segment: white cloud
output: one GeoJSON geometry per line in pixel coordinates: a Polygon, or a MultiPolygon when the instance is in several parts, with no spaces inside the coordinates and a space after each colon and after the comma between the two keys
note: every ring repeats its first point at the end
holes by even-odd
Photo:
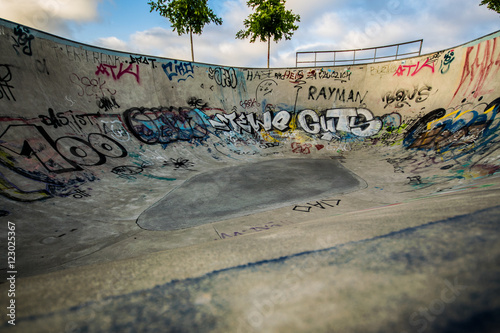
{"type": "Polygon", "coordinates": [[[244,28],[243,22],[248,16],[252,12],[250,8],[246,6],[246,1],[241,0],[237,1],[232,1],[228,0],[230,1],[225,1],[224,6],[224,10],[221,14],[223,19],[223,23],[222,27],[230,28],[232,30],[239,30],[244,28]]]}
{"type": "Polygon", "coordinates": [[[129,49],[127,42],[121,40],[115,37],[106,37],[102,38],[99,38],[94,44],[101,47],[118,51],[128,51],[129,49]]]}
{"type": "Polygon", "coordinates": [[[0,11],[2,18],[24,25],[49,32],[54,34],[65,35],[70,35],[70,31],[67,24],[67,20],[78,22],[86,22],[96,20],[98,17],[97,5],[102,0],[0,0],[0,11]]]}
{"type": "Polygon", "coordinates": [[[338,13],[331,12],[326,12],[317,18],[314,23],[309,26],[306,26],[305,33],[310,36],[315,40],[320,42],[324,44],[335,44],[345,33],[345,25],[338,13]]]}
{"type": "MultiPolygon", "coordinates": [[[[188,35],[184,35],[180,36],[175,32],[159,27],[156,27],[151,29],[137,32],[131,35],[128,41],[124,41],[114,37],[101,38],[93,43],[99,46],[112,49],[126,51],[133,53],[184,60],[191,60],[190,40],[188,35]]],[[[231,39],[221,40],[219,34],[214,33],[210,34],[204,32],[201,37],[197,35],[193,36],[195,59],[198,62],[245,67],[258,61],[265,67],[267,56],[267,44],[258,42],[251,43],[247,40],[241,40],[231,39]]]]}
{"type": "MultiPolygon", "coordinates": [[[[176,50],[183,49],[188,50],[189,37],[186,35],[179,36],[176,32],[159,27],[155,27],[144,31],[138,31],[130,36],[130,41],[131,49],[133,49],[140,53],[152,55],[172,57],[176,52],[169,52],[169,50],[176,50]],[[182,42],[187,42],[184,47],[182,42]]],[[[188,55],[179,54],[179,57],[184,60],[188,55]]]]}
{"type": "Polygon", "coordinates": [[[247,67],[255,64],[259,64],[259,67],[265,67],[267,63],[267,43],[259,42],[251,43],[247,40],[232,40],[215,47],[213,45],[204,43],[203,49],[208,62],[218,64],[241,67],[247,67]]]}
{"type": "Polygon", "coordinates": [[[97,5],[102,0],[37,0],[36,4],[43,11],[55,18],[78,21],[77,22],[91,21],[94,20],[98,17],[97,5]]]}
{"type": "Polygon", "coordinates": [[[307,0],[287,0],[285,6],[287,10],[292,10],[293,14],[300,15],[301,19],[299,26],[307,26],[315,24],[316,20],[326,13],[334,13],[338,11],[338,9],[343,7],[347,0],[313,0],[315,1],[307,0]]]}
{"type": "MultiPolygon", "coordinates": [[[[296,51],[339,50],[378,46],[424,38],[424,53],[437,51],[458,45],[500,29],[498,14],[477,3],[471,4],[470,0],[392,0],[380,1],[358,0],[287,0],[286,7],[302,17],[299,27],[290,41],[285,40],[271,44],[271,67],[295,66],[295,55],[296,51]]],[[[85,22],[115,22],[120,28],[107,35],[101,31],[99,36],[86,37],[97,45],[126,52],[184,60],[191,60],[189,35],[179,35],[158,21],[153,25],[144,15],[132,25],[113,16],[119,9],[123,15],[125,3],[115,1],[113,9],[104,14],[97,9],[100,2],[113,0],[0,0],[0,12],[3,18],[52,33],[71,38],[70,26],[82,28],[80,35],[84,35],[85,22]]],[[[244,28],[243,22],[252,11],[246,4],[247,0],[221,0],[217,4],[217,13],[224,21],[222,26],[211,24],[204,27],[202,36],[194,35],[195,61],[241,67],[265,67],[267,58],[267,44],[259,41],[239,40],[235,38],[237,31],[244,28]]],[[[91,30],[98,31],[99,24],[94,24],[91,30]]],[[[144,9],[142,4],[136,8],[144,9]]]]}

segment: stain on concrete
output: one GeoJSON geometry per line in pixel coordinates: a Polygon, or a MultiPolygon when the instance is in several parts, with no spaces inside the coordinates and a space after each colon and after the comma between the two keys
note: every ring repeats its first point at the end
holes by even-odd
{"type": "Polygon", "coordinates": [[[137,223],[142,228],[150,230],[172,230],[192,227],[203,224],[278,208],[306,201],[330,197],[337,194],[345,194],[366,187],[365,182],[340,164],[337,160],[327,159],[277,159],[254,163],[250,163],[203,173],[188,180],[140,215],[137,223]]]}

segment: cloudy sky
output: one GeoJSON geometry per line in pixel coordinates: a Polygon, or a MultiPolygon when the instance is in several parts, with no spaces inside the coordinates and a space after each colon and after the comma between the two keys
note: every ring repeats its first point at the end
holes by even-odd
{"type": "MultiPolygon", "coordinates": [[[[371,47],[404,42],[424,38],[423,52],[428,53],[456,46],[496,31],[500,29],[500,14],[479,5],[479,0],[286,0],[286,7],[302,17],[299,27],[290,41],[283,40],[271,45],[271,67],[295,66],[295,55],[297,51],[336,50],[371,47]]],[[[168,21],[156,12],[151,12],[146,0],[0,0],[0,17],[12,21],[84,43],[133,53],[186,60],[191,60],[189,35],[180,36],[173,31],[168,21]]],[[[223,26],[212,24],[205,26],[202,36],[194,36],[195,61],[241,67],[265,67],[267,59],[267,45],[261,42],[251,43],[247,40],[236,40],[235,36],[238,30],[243,29],[243,21],[252,12],[246,5],[246,0],[209,0],[208,4],[223,21],[223,26]]]]}

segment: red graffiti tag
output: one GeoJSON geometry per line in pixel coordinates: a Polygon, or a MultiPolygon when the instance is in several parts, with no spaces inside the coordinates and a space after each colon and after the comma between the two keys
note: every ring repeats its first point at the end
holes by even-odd
{"type": "Polygon", "coordinates": [[[454,95],[455,98],[464,85],[468,81],[465,93],[473,90],[475,99],[476,98],[488,92],[482,91],[482,90],[488,78],[494,78],[500,68],[500,52],[495,59],[495,55],[498,37],[492,40],[489,40],[483,43],[467,48],[466,52],[465,61],[460,82],[458,87],[454,95]],[[481,59],[480,55],[482,46],[484,46],[483,54],[481,59]],[[472,55],[474,50],[476,49],[475,56],[472,55]]]}
{"type": "Polygon", "coordinates": [[[309,154],[311,153],[310,148],[312,148],[312,145],[310,144],[305,144],[301,145],[301,144],[297,142],[293,142],[291,146],[292,148],[292,152],[295,153],[305,154],[309,154]]]}
{"type": "Polygon", "coordinates": [[[428,57],[425,62],[420,65],[420,61],[415,65],[400,65],[397,70],[393,75],[394,76],[403,76],[406,71],[406,76],[414,76],[418,73],[424,68],[426,67],[431,68],[433,74],[435,70],[435,63],[431,61],[430,61],[428,57]]]}
{"type": "Polygon", "coordinates": [[[139,65],[137,64],[135,65],[136,69],[136,73],[133,72],[133,64],[129,64],[127,68],[122,68],[124,67],[123,63],[120,63],[119,69],[117,73],[114,71],[119,67],[112,65],[104,64],[100,64],[97,68],[96,75],[103,74],[110,76],[115,80],[117,80],[121,78],[124,74],[130,74],[134,76],[135,76],[137,82],[140,83],[139,72],[139,65]]]}

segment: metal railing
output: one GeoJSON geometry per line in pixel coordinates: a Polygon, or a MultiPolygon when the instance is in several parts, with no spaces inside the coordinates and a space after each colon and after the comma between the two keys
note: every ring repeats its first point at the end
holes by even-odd
{"type": "Polygon", "coordinates": [[[395,60],[415,56],[421,55],[423,39],[407,42],[376,47],[347,50],[331,51],[314,51],[296,52],[296,68],[300,64],[313,64],[314,67],[328,65],[352,65],[369,63],[373,63],[379,61],[395,60]],[[403,45],[411,47],[413,43],[416,46],[418,42],[418,51],[400,53],[403,45]],[[299,55],[307,55],[314,55],[314,60],[305,60],[299,61],[299,55]],[[389,54],[380,55],[381,51],[389,52],[389,54]],[[373,51],[373,55],[369,54],[365,55],[371,51],[373,51]],[[392,52],[390,52],[390,48],[396,49],[392,52]],[[360,53],[363,58],[359,58],[360,53]],[[321,60],[318,60],[318,56],[320,56],[321,60]],[[355,57],[358,53],[358,58],[355,57]],[[379,55],[376,54],[378,50],[379,55]]]}

